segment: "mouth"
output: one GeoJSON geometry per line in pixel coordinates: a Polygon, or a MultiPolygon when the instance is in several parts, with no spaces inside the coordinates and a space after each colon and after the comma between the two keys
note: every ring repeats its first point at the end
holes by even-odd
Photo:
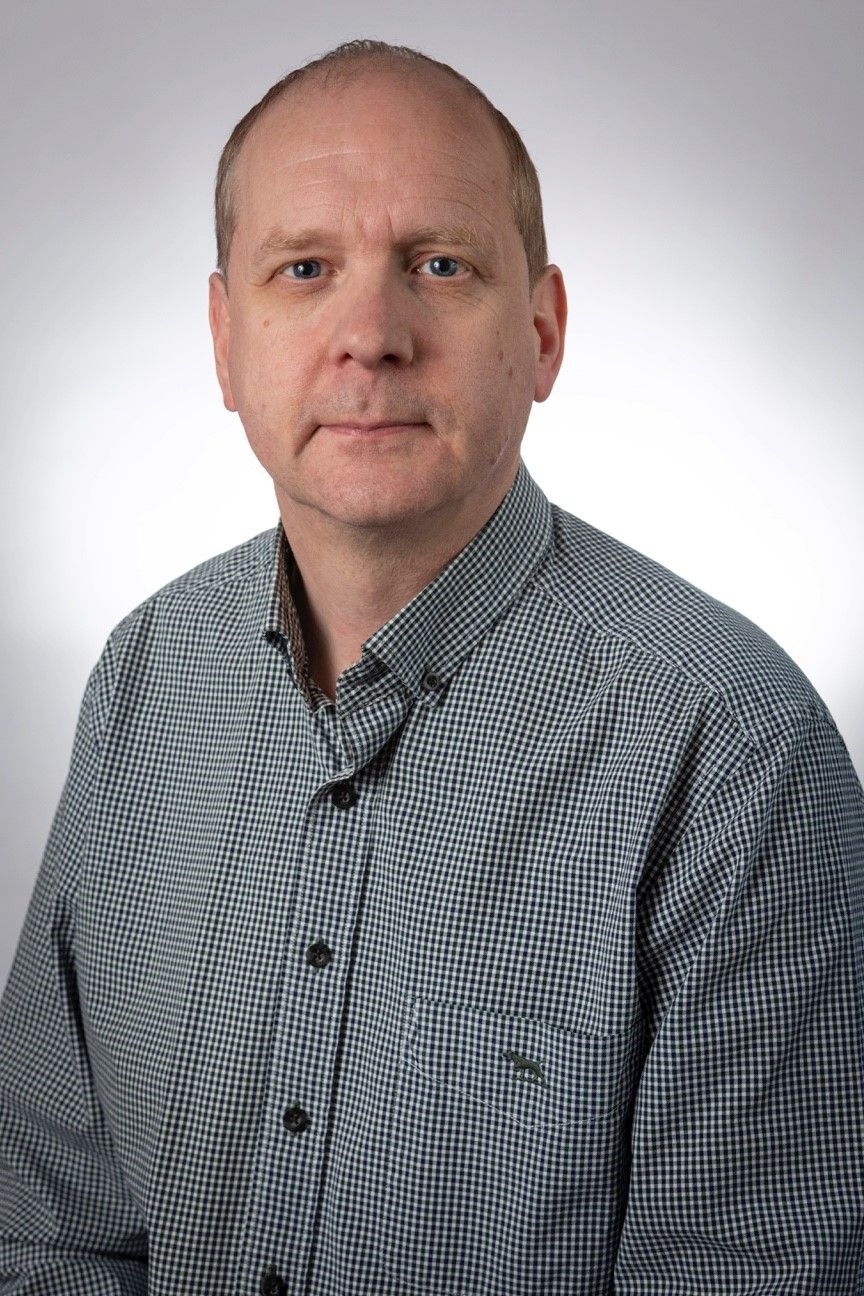
{"type": "Polygon", "coordinates": [[[394,423],[349,423],[322,425],[319,430],[331,431],[337,434],[358,439],[375,439],[400,433],[404,433],[424,427],[424,423],[412,423],[396,422],[394,423]]]}

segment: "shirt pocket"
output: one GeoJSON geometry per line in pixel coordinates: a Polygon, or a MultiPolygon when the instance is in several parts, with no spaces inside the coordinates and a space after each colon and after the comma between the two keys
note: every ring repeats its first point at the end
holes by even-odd
{"type": "Polygon", "coordinates": [[[403,1035],[389,1124],[382,1240],[386,1267],[400,1281],[429,1293],[467,1294],[604,1294],[611,1290],[616,1243],[626,1201],[631,1100],[642,1059],[640,1022],[627,1032],[604,1036],[576,1033],[543,1021],[425,997],[415,997],[403,1035]]]}

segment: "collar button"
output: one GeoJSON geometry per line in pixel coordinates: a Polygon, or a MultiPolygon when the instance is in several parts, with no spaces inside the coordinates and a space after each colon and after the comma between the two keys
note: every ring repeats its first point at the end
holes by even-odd
{"type": "Polygon", "coordinates": [[[273,629],[266,631],[265,638],[268,644],[278,650],[283,657],[287,655],[288,651],[286,642],[284,636],[277,631],[273,629]]]}

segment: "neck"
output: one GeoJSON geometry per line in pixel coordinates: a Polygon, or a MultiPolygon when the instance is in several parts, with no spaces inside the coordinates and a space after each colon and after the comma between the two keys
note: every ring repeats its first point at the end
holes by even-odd
{"type": "Polygon", "coordinates": [[[343,671],[360,658],[363,643],[407,604],[462,550],[498,507],[511,482],[478,512],[476,499],[457,500],[445,515],[438,510],[433,518],[412,519],[383,535],[381,529],[339,526],[327,515],[278,496],[282,523],[296,563],[294,599],[303,634],[312,677],[329,698],[335,696],[336,682],[343,671]]]}

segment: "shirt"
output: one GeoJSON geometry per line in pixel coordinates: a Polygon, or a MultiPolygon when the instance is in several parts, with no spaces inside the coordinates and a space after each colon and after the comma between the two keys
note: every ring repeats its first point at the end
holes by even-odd
{"type": "Polygon", "coordinates": [[[264,1293],[315,1296],[651,1293],[861,1293],[864,1250],[864,1056],[862,1052],[864,793],[830,713],[799,667],[753,622],[548,500],[520,460],[511,488],[486,524],[428,585],[365,642],[329,700],[310,680],[293,595],[297,571],[281,524],[167,584],[114,627],[86,685],[69,768],[0,1008],[2,1127],[0,1290],[18,1293],[264,1293]]]}

